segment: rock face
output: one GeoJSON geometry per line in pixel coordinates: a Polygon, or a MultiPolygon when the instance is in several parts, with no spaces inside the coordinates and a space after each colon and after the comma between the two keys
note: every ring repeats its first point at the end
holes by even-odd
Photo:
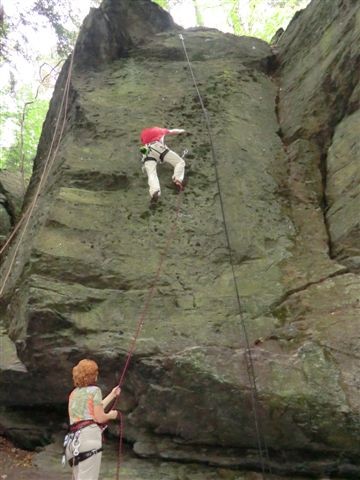
{"type": "Polygon", "coordinates": [[[4,239],[9,232],[11,227],[16,221],[20,212],[24,194],[24,188],[22,184],[21,175],[18,173],[5,170],[0,170],[0,242],[4,239]]]}
{"type": "MultiPolygon", "coordinates": [[[[181,200],[176,235],[170,246],[123,386],[122,407],[126,414],[126,435],[137,455],[231,466],[257,467],[258,433],[265,440],[274,472],[332,473],[358,477],[360,423],[359,340],[359,77],[360,3],[352,1],[315,0],[294,19],[273,50],[259,39],[230,36],[211,29],[179,30],[162,10],[145,0],[107,0],[86,19],[76,49],[63,139],[4,291],[1,313],[9,360],[2,363],[0,401],[7,406],[63,404],[71,385],[71,367],[81,358],[90,356],[100,362],[102,386],[108,388],[117,382],[174,223],[178,199],[171,185],[171,172],[165,164],[158,167],[163,196],[157,210],[148,209],[147,183],[139,163],[138,139],[141,128],[154,124],[187,129],[187,136],[173,138],[167,143],[178,152],[187,147],[187,187],[181,200]],[[233,271],[230,264],[211,146],[202,112],[187,66],[178,32],[182,33],[211,123],[221,195],[230,242],[233,271]],[[245,328],[258,389],[255,410],[260,432],[254,427],[254,395],[249,382],[245,328]],[[241,301],[242,322],[233,281],[235,276],[241,301]]],[[[27,197],[29,203],[44,168],[69,71],[69,61],[60,76],[42,136],[27,197]]],[[[12,249],[2,263],[2,275],[8,271],[12,249]]]]}
{"type": "MultiPolygon", "coordinates": [[[[321,149],[321,171],[323,179],[324,191],[325,220],[329,237],[330,256],[349,266],[359,269],[360,263],[359,255],[360,251],[359,143],[360,121],[359,113],[360,93],[360,52],[358,46],[360,37],[358,1],[326,1],[312,3],[292,24],[281,38],[279,45],[282,86],[279,113],[284,142],[290,144],[299,139],[321,149]],[[323,19],[322,25],[317,24],[319,17],[323,19]]],[[[296,160],[301,161],[301,154],[296,160]]]]}

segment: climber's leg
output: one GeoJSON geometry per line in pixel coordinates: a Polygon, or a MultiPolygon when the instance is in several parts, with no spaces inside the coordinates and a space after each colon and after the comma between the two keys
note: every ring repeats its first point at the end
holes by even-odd
{"type": "Polygon", "coordinates": [[[159,197],[161,192],[160,191],[160,185],[157,173],[157,162],[154,160],[149,160],[144,162],[144,167],[146,171],[148,178],[149,192],[152,199],[155,196],[159,197]]]}

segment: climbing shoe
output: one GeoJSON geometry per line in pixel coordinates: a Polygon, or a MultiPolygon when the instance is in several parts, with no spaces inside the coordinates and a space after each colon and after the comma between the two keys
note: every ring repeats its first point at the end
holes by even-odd
{"type": "Polygon", "coordinates": [[[156,204],[160,196],[160,191],[156,191],[152,196],[150,202],[152,205],[156,204]]]}
{"type": "Polygon", "coordinates": [[[175,186],[178,191],[178,192],[182,192],[184,190],[184,186],[182,182],[179,180],[173,180],[173,182],[175,186]]]}

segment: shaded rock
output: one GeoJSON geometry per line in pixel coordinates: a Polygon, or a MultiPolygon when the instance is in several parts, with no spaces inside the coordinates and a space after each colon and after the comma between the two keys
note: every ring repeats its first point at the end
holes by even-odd
{"type": "Polygon", "coordinates": [[[355,108],[359,108],[358,86],[360,73],[360,51],[353,46],[358,45],[360,37],[357,2],[338,0],[313,0],[306,9],[302,10],[292,21],[278,44],[281,67],[281,102],[280,117],[285,139],[288,143],[299,137],[311,139],[320,145],[329,146],[335,126],[355,108]]]}
{"type": "Polygon", "coordinates": [[[16,446],[28,450],[34,450],[42,446],[49,444],[51,440],[51,432],[54,431],[54,424],[49,418],[45,419],[41,411],[34,412],[29,409],[27,412],[22,411],[18,411],[15,409],[7,409],[1,408],[0,413],[0,434],[11,440],[16,446]]]}
{"type": "Polygon", "coordinates": [[[319,148],[318,164],[323,178],[323,200],[320,205],[324,212],[329,239],[329,250],[332,256],[353,269],[358,269],[359,262],[358,243],[358,222],[360,206],[356,184],[356,180],[353,176],[354,171],[358,171],[359,145],[359,126],[358,115],[360,103],[360,51],[354,46],[359,44],[360,36],[358,3],[339,0],[333,2],[315,0],[293,20],[277,45],[280,58],[281,85],[279,97],[279,114],[284,142],[290,144],[300,138],[311,142],[319,148]],[[322,18],[322,25],[318,24],[318,18],[322,18]],[[341,154],[341,160],[336,159],[341,154]],[[348,138],[341,140],[348,134],[348,138]]]}
{"type": "Polygon", "coordinates": [[[7,209],[5,206],[6,204],[6,198],[2,195],[0,193],[0,238],[5,239],[7,234],[10,230],[11,226],[11,218],[7,209]]]}
{"type": "Polygon", "coordinates": [[[20,212],[24,195],[24,186],[22,182],[21,174],[18,172],[12,172],[8,170],[0,170],[0,190],[1,194],[5,196],[8,206],[9,211],[14,220],[17,218],[20,212]]]}
{"type": "Polygon", "coordinates": [[[172,29],[175,25],[170,15],[156,4],[148,0],[124,0],[116,3],[110,0],[104,0],[100,8],[92,9],[84,21],[81,31],[78,38],[76,48],[79,59],[76,63],[77,68],[96,67],[110,62],[122,56],[126,56],[129,49],[141,42],[145,42],[159,32],[172,29]]]}
{"type": "Polygon", "coordinates": [[[326,216],[332,244],[332,254],[351,266],[360,268],[360,173],[359,169],[360,149],[360,109],[358,111],[347,117],[337,126],[328,154],[327,165],[327,196],[329,209],[326,216]]]}
{"type": "Polygon", "coordinates": [[[24,185],[23,187],[20,173],[6,170],[1,170],[0,173],[0,236],[6,237],[11,227],[15,222],[20,212],[21,207],[24,195],[24,185]]]}
{"type": "Polygon", "coordinates": [[[25,367],[18,358],[16,348],[14,344],[6,334],[2,332],[0,335],[1,350],[0,365],[0,370],[3,371],[9,370],[21,372],[27,372],[25,367]]]}
{"type": "Polygon", "coordinates": [[[284,30],[283,28],[279,28],[275,33],[271,39],[270,42],[270,44],[275,46],[277,44],[281,37],[284,32],[284,30]]]}

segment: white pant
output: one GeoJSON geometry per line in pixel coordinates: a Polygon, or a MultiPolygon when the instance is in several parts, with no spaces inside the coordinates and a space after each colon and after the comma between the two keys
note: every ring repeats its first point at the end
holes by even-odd
{"type": "MultiPolygon", "coordinates": [[[[100,470],[102,453],[100,452],[79,463],[73,469],[73,480],[98,480],[100,470]]],[[[79,441],[80,443],[79,448],[79,452],[83,452],[95,449],[101,448],[102,444],[102,432],[99,426],[94,424],[95,425],[90,425],[80,430],[79,441]]],[[[74,446],[71,442],[66,449],[66,458],[68,459],[73,458],[74,446]]]]}
{"type": "MultiPolygon", "coordinates": [[[[144,167],[148,177],[149,191],[151,198],[155,192],[161,193],[160,185],[157,173],[157,163],[160,162],[160,154],[168,148],[160,142],[155,142],[150,145],[150,151],[147,156],[157,159],[155,160],[148,160],[144,162],[144,167]]],[[[164,158],[164,162],[168,163],[174,167],[173,175],[172,177],[173,181],[179,180],[178,181],[182,182],[184,178],[185,168],[185,161],[177,154],[173,151],[169,150],[166,154],[164,158]]]]}

